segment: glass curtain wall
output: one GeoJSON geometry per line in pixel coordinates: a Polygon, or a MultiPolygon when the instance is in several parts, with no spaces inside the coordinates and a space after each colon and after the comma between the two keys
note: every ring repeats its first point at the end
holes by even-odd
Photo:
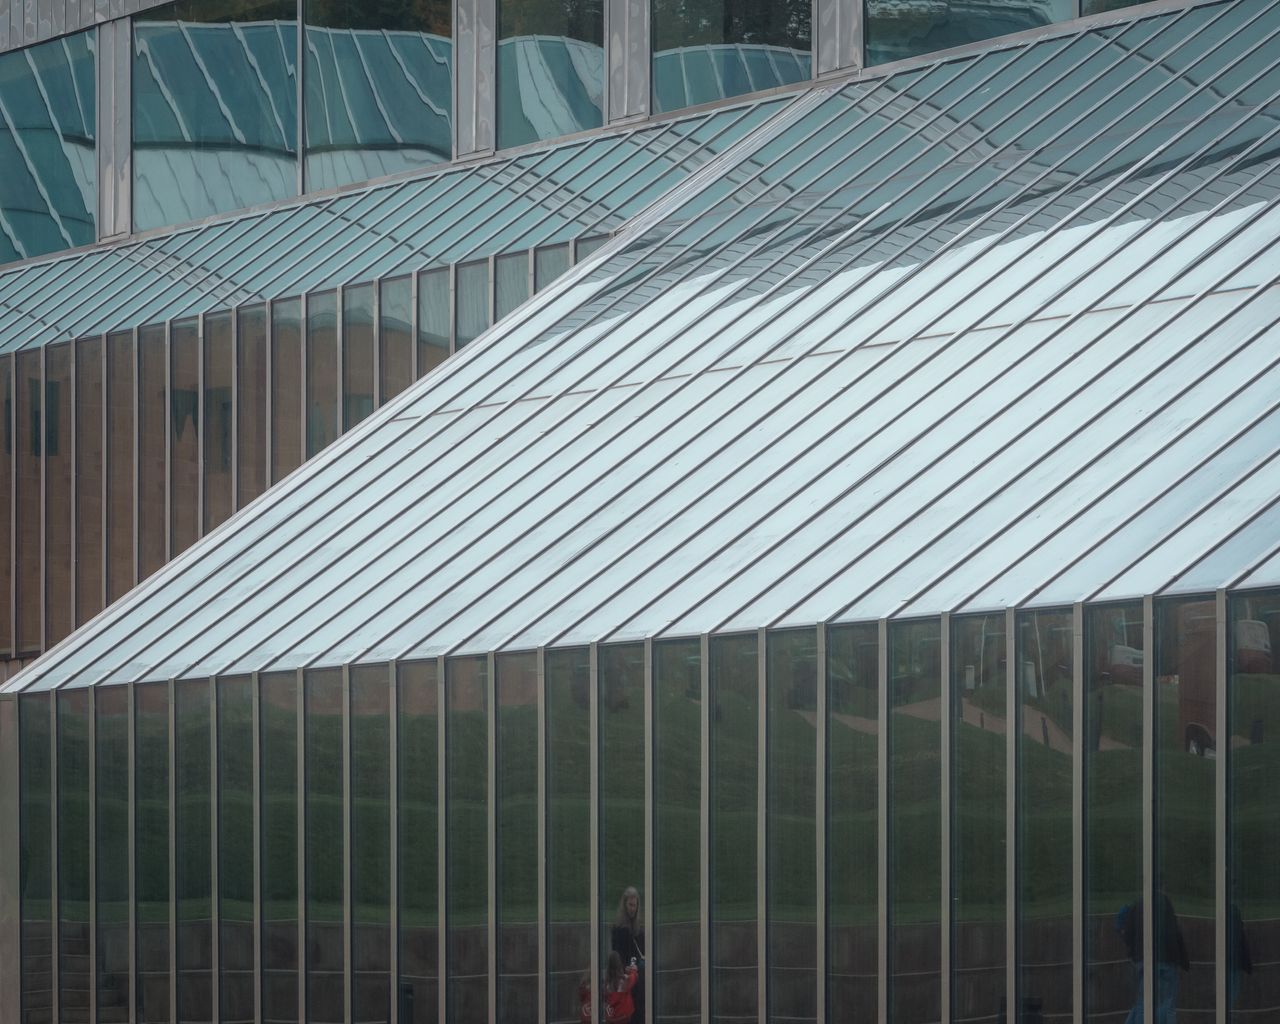
{"type": "Polygon", "coordinates": [[[113,603],[134,586],[134,465],[135,363],[134,340],[132,332],[119,332],[107,336],[106,447],[107,498],[107,604],[113,603]]]}
{"type": "Polygon", "coordinates": [[[278,482],[299,466],[303,460],[302,439],[303,395],[302,378],[303,348],[300,298],[273,303],[271,307],[272,328],[270,381],[271,401],[271,444],[269,478],[272,484],[278,482]]]}
{"type": "MultiPolygon", "coordinates": [[[[918,7],[864,0],[865,63],[869,66],[942,50],[1007,34],[1036,29],[1076,17],[1075,4],[1070,0],[1032,0],[1026,4],[1011,5],[992,0],[980,0],[976,3],[961,3],[954,0],[943,0],[918,7]]],[[[1087,1],[1083,13],[1094,13],[1087,1]]]]}
{"type": "Polygon", "coordinates": [[[72,433],[71,344],[64,343],[49,346],[46,351],[44,401],[46,413],[45,434],[45,638],[45,646],[70,634],[73,619],[72,544],[72,433]]]}
{"type": "MultiPolygon", "coordinates": [[[[102,489],[103,473],[103,347],[103,338],[96,337],[78,340],[75,344],[76,417],[75,436],[75,531],[77,555],[75,562],[75,608],[77,622],[85,622],[103,608],[103,554],[104,550],[102,489]]],[[[22,386],[20,360],[16,365],[15,397],[20,397],[22,386]]],[[[14,509],[16,527],[22,525],[21,494],[19,489],[19,503],[14,509]]],[[[14,435],[20,446],[22,435],[19,424],[15,424],[14,435]]],[[[15,465],[15,470],[21,483],[21,465],[15,465]]]]}
{"type": "Polygon", "coordinates": [[[267,1024],[287,1024],[300,1018],[300,949],[298,888],[299,840],[299,759],[304,727],[298,674],[294,672],[264,673],[259,680],[259,753],[261,769],[260,837],[262,989],[262,1019],[267,1024]]]}
{"type": "Polygon", "coordinates": [[[200,451],[199,382],[201,351],[200,327],[198,320],[184,320],[171,326],[169,427],[170,431],[169,449],[170,555],[175,557],[195,542],[199,533],[199,461],[200,451]]]}
{"type": "Polygon", "coordinates": [[[132,94],[133,98],[133,222],[136,230],[175,224],[295,195],[298,189],[296,52],[297,44],[297,12],[295,0],[180,0],[136,15],[133,20],[132,94]]]}
{"type": "Polygon", "coordinates": [[[498,0],[497,111],[497,139],[499,148],[507,148],[599,127],[603,122],[604,71],[603,0],[498,0]]]}
{"type": "Polygon", "coordinates": [[[386,279],[380,283],[378,336],[379,352],[379,377],[378,388],[379,402],[383,403],[395,397],[414,381],[413,362],[413,338],[412,279],[408,277],[386,279]]]}
{"type": "Polygon", "coordinates": [[[344,817],[344,776],[349,768],[344,734],[347,696],[341,669],[319,669],[306,672],[304,692],[305,717],[304,754],[306,907],[306,1018],[314,1024],[342,1024],[345,1014],[345,925],[346,871],[344,817]]]}
{"type": "Polygon", "coordinates": [[[0,495],[6,500],[0,500],[0,652],[10,652],[13,647],[11,624],[13,608],[12,597],[13,570],[10,546],[7,542],[14,523],[12,499],[14,440],[14,401],[13,356],[0,356],[0,415],[4,416],[0,431],[3,438],[3,450],[0,454],[0,495]]]}
{"type": "Polygon", "coordinates": [[[91,718],[93,714],[94,692],[86,689],[56,693],[57,725],[57,779],[56,794],[58,870],[56,874],[58,958],[59,1023],[74,1024],[82,1011],[74,1004],[87,1001],[94,977],[90,955],[90,904],[93,897],[90,884],[90,850],[104,835],[93,836],[90,829],[91,718]]]}
{"type": "Polygon", "coordinates": [[[209,532],[228,518],[233,508],[232,454],[234,441],[232,382],[234,350],[233,321],[230,313],[217,313],[205,317],[204,329],[202,397],[201,408],[203,445],[202,460],[203,507],[202,512],[202,535],[209,532]]]}
{"type": "Polygon", "coordinates": [[[167,376],[168,342],[166,329],[160,325],[140,329],[138,336],[138,497],[137,502],[139,579],[146,579],[167,561],[166,520],[167,461],[165,436],[169,393],[167,376]]]}
{"type": "Polygon", "coordinates": [[[340,431],[339,392],[339,349],[336,292],[322,292],[308,297],[306,309],[306,458],[311,458],[336,438],[340,431]]]}
{"type": "Polygon", "coordinates": [[[424,271],[418,275],[418,332],[417,341],[418,377],[422,376],[447,358],[451,349],[452,308],[450,298],[450,271],[447,267],[424,271]]]}
{"type": "Polygon", "coordinates": [[[213,958],[212,906],[213,900],[212,851],[213,781],[211,771],[212,722],[215,709],[210,680],[182,680],[175,684],[174,783],[176,798],[174,812],[177,993],[177,1019],[180,1024],[213,1024],[213,958]]]}
{"type": "Polygon", "coordinates": [[[389,924],[391,908],[391,774],[390,747],[392,678],[386,665],[353,666],[350,671],[350,835],[352,1019],[368,1024],[390,1021],[392,992],[390,975],[392,938],[389,924]]]}
{"type": "Polygon", "coordinates": [[[19,824],[21,831],[20,896],[20,940],[23,956],[20,976],[22,1024],[46,1024],[50,1021],[55,975],[53,960],[53,882],[52,815],[54,807],[52,787],[52,764],[53,748],[50,695],[46,693],[20,697],[19,702],[19,824]]]}
{"type": "Polygon", "coordinates": [[[342,416],[341,429],[345,431],[360,422],[373,411],[375,403],[375,336],[374,289],[370,284],[346,288],[343,293],[342,386],[342,416]]]}
{"type": "MultiPolygon", "coordinates": [[[[95,707],[95,785],[96,789],[95,830],[96,969],[97,1021],[101,1024],[125,1024],[130,1020],[131,972],[129,949],[129,789],[130,769],[129,746],[129,690],[124,685],[99,688],[92,694],[95,707]]],[[[87,775],[83,792],[88,795],[87,775]]]]}
{"type": "Polygon", "coordinates": [[[652,110],[659,113],[810,79],[811,75],[812,4],[807,0],[654,0],[652,7],[652,110]]]}
{"type": "Polygon", "coordinates": [[[15,529],[15,579],[17,594],[15,651],[34,653],[40,649],[42,641],[42,617],[40,599],[41,543],[41,509],[43,426],[43,389],[42,354],[38,349],[17,353],[15,361],[16,376],[15,435],[17,450],[13,465],[16,476],[15,529]]]}
{"type": "Polygon", "coordinates": [[[147,683],[134,687],[135,857],[136,943],[136,1018],[139,1024],[161,1024],[170,1020],[171,979],[170,974],[170,841],[172,818],[170,799],[171,762],[170,735],[171,692],[167,683],[147,683]]]}
{"type": "Polygon", "coordinates": [[[237,456],[236,507],[241,509],[264,491],[267,485],[267,457],[266,444],[268,376],[266,308],[260,304],[239,310],[237,330],[236,392],[233,405],[236,413],[235,440],[237,456]]]}
{"type": "Polygon", "coordinates": [[[446,0],[387,0],[374,4],[348,0],[303,0],[303,15],[306,28],[305,67],[306,187],[308,191],[336,187],[451,159],[452,152],[452,5],[446,0]]]}
{"type": "Polygon", "coordinates": [[[252,679],[244,675],[216,679],[217,723],[218,812],[219,1014],[222,1024],[251,1024],[255,1020],[254,993],[254,886],[255,870],[254,841],[254,696],[252,679]]]}

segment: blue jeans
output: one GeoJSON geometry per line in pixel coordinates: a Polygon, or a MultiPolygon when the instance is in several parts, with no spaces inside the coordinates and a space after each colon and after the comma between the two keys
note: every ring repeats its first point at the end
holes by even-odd
{"type": "MultiPolygon", "coordinates": [[[[1157,975],[1155,981],[1155,995],[1156,999],[1155,1024],[1176,1024],[1176,1001],[1179,983],[1179,972],[1176,966],[1169,964],[1160,964],[1157,968],[1157,975]]],[[[1126,1024],[1144,1024],[1144,1003],[1143,964],[1134,964],[1136,991],[1135,1002],[1126,1019],[1126,1024]]]]}

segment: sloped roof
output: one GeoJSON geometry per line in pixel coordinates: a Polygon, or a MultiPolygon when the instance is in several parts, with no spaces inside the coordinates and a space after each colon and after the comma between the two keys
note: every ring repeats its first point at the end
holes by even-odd
{"type": "Polygon", "coordinates": [[[1280,582],[1280,62],[1280,8],[1260,0],[1239,0],[1111,25],[891,75],[812,90],[635,221],[618,238],[9,683],[8,688],[71,686],[878,618],[1047,605],[1280,582]]]}

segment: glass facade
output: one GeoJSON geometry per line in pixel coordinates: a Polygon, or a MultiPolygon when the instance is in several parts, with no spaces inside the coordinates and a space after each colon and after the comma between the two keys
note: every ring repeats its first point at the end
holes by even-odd
{"type": "MultiPolygon", "coordinates": [[[[996,2],[962,3],[945,0],[918,7],[864,0],[866,64],[873,65],[947,49],[1003,35],[1046,27],[1076,16],[1074,0],[1034,0],[1030,3],[1013,5],[996,2]]],[[[1097,13],[1086,3],[1084,13],[1097,13]]]]}

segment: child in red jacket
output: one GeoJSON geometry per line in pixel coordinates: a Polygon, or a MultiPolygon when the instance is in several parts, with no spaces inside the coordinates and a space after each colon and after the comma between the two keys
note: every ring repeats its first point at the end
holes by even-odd
{"type": "MultiPolygon", "coordinates": [[[[630,1024],[635,1010],[632,991],[638,977],[638,969],[633,961],[624,971],[620,955],[611,950],[602,983],[603,1000],[601,1020],[610,1024],[630,1024]]],[[[591,990],[588,980],[584,978],[579,988],[580,1008],[580,1021],[584,1024],[591,1024],[591,990]]]]}

